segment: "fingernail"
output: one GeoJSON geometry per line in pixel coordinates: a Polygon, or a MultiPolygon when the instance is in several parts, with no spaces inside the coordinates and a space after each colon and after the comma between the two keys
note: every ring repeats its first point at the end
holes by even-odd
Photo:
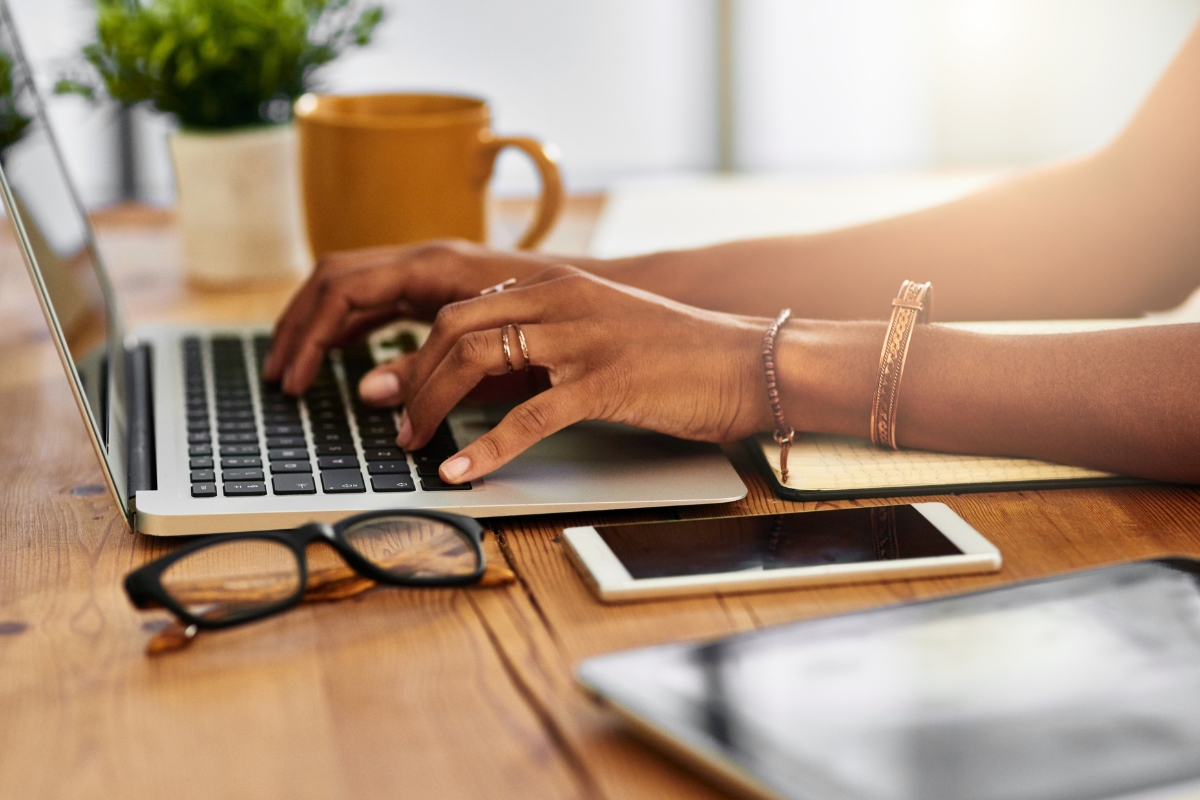
{"type": "Polygon", "coordinates": [[[448,482],[454,482],[467,472],[471,465],[470,459],[464,456],[459,455],[444,462],[440,468],[440,472],[444,480],[448,482]]]}
{"type": "Polygon", "coordinates": [[[406,448],[411,440],[412,436],[412,426],[406,409],[401,412],[397,441],[398,445],[402,448],[406,448]]]}
{"type": "Polygon", "coordinates": [[[372,372],[363,377],[359,386],[359,392],[363,399],[370,400],[383,400],[393,397],[399,393],[400,385],[398,377],[394,373],[383,371],[385,372],[372,372]]]}

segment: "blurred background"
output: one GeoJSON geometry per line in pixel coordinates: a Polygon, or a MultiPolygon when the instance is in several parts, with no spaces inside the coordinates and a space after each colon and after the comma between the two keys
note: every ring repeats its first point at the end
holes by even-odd
{"type": "MultiPolygon", "coordinates": [[[[560,146],[570,192],[600,191],[627,177],[715,172],[827,175],[955,167],[1019,166],[1086,152],[1102,145],[1120,129],[1183,41],[1200,13],[1200,0],[570,0],[381,0],[389,12],[371,48],[349,53],[323,73],[323,88],[332,92],[427,90],[476,94],[491,101],[497,132],[534,134],[560,146]]],[[[69,164],[90,206],[128,199],[170,205],[174,190],[165,140],[171,121],[138,109],[124,139],[115,114],[76,97],[55,97],[50,106],[69,164]]],[[[62,63],[89,38],[93,16],[87,0],[9,0],[46,93],[62,63]]],[[[504,155],[492,188],[500,195],[530,195],[536,186],[531,167],[518,155],[504,155]]]]}

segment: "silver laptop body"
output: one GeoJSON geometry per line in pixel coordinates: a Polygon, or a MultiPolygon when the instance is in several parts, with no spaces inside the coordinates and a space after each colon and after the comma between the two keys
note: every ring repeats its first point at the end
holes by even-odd
{"type": "Polygon", "coordinates": [[[0,192],[110,490],[133,530],[158,536],[282,528],[379,508],[434,508],[482,517],[730,502],[745,496],[746,488],[719,448],[605,423],[582,423],[555,434],[469,488],[448,488],[436,480],[436,461],[482,434],[498,419],[499,410],[460,407],[451,414],[429,453],[405,453],[394,448],[394,415],[358,405],[350,390],[361,371],[419,337],[418,329],[375,338],[371,351],[332,353],[318,387],[294,404],[257,378],[269,331],[265,325],[221,326],[152,325],[126,334],[117,298],[101,260],[81,202],[66,173],[6,5],[0,0],[0,52],[12,65],[13,93],[0,99],[0,192]]]}

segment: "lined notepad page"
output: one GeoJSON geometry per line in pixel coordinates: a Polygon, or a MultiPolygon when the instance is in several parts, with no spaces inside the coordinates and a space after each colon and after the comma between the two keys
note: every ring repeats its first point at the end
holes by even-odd
{"type": "MultiPolygon", "coordinates": [[[[859,490],[906,487],[1061,480],[1112,477],[1107,473],[1035,460],[949,454],[906,450],[894,451],[876,447],[868,440],[823,434],[802,434],[790,451],[788,488],[805,491],[859,490]]],[[[782,483],[779,467],[779,448],[769,434],[761,434],[758,440],[777,480],[782,483]]]]}

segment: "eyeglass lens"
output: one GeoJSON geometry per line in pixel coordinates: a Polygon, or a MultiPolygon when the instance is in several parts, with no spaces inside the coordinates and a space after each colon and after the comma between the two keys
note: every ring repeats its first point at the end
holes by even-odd
{"type": "Polygon", "coordinates": [[[171,564],[162,574],[160,580],[163,589],[193,616],[215,622],[250,615],[295,595],[300,589],[300,564],[294,552],[281,542],[264,539],[243,539],[217,543],[197,551],[171,564]]]}
{"type": "Polygon", "coordinates": [[[431,518],[396,516],[371,519],[353,525],[343,530],[343,538],[354,550],[377,567],[397,577],[459,577],[471,575],[479,568],[479,556],[470,537],[453,525],[431,518]]]}

